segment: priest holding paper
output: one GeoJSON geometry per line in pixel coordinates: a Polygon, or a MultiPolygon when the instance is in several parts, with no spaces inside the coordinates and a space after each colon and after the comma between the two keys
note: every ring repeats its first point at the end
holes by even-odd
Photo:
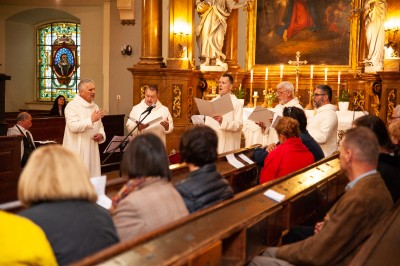
{"type": "Polygon", "coordinates": [[[218,83],[219,95],[212,101],[216,101],[225,95],[229,95],[234,109],[224,114],[220,114],[216,113],[210,116],[205,116],[205,124],[209,126],[214,129],[217,133],[218,137],[218,154],[222,153],[232,151],[240,148],[241,138],[241,131],[243,124],[243,106],[242,104],[231,91],[233,87],[233,79],[232,75],[228,74],[223,74],[220,78],[218,83]]]}
{"type": "Polygon", "coordinates": [[[154,134],[160,138],[166,146],[166,134],[173,132],[173,120],[171,115],[167,107],[162,104],[158,99],[159,94],[158,91],[158,87],[155,85],[150,85],[146,87],[144,93],[145,95],[144,99],[138,104],[133,107],[128,119],[126,126],[129,132],[133,131],[132,132],[132,136],[135,136],[141,133],[150,132],[154,134]],[[148,115],[140,124],[140,122],[148,113],[148,115]],[[136,127],[135,131],[133,129],[136,127]]]}

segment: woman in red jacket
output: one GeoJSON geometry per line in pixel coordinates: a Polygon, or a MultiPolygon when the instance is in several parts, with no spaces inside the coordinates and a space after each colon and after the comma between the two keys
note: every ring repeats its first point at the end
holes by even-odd
{"type": "Polygon", "coordinates": [[[294,172],[307,166],[314,162],[314,158],[312,154],[302,142],[299,136],[300,136],[299,124],[297,120],[289,117],[283,117],[279,122],[276,128],[280,144],[272,151],[269,154],[266,158],[260,174],[260,184],[279,178],[294,172]]]}

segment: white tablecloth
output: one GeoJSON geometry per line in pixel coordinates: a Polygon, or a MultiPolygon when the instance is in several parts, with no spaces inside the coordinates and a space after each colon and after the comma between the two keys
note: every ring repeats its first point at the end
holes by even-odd
{"type": "MultiPolygon", "coordinates": [[[[255,144],[261,144],[264,146],[274,142],[276,142],[276,134],[272,135],[270,134],[266,135],[262,134],[260,127],[252,121],[247,119],[253,110],[253,108],[243,108],[243,128],[242,130],[246,140],[246,147],[255,144]]],[[[337,111],[338,119],[339,122],[338,127],[338,133],[351,127],[353,121],[359,117],[365,115],[362,111],[337,111]]],[[[306,115],[309,122],[313,117],[315,112],[314,110],[305,110],[306,115]]]]}

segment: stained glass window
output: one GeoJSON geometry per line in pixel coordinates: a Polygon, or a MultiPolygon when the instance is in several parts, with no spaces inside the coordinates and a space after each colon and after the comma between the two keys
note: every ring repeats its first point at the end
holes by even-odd
{"type": "Polygon", "coordinates": [[[64,95],[68,100],[72,100],[77,92],[77,87],[80,77],[80,39],[81,35],[80,24],[67,22],[59,22],[55,23],[50,23],[37,27],[37,67],[36,71],[37,77],[37,97],[39,101],[53,101],[59,95],[64,95]]]}

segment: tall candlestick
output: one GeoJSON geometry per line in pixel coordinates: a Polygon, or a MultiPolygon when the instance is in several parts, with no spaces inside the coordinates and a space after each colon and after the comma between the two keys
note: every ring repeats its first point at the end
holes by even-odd
{"type": "Polygon", "coordinates": [[[328,68],[325,68],[325,77],[324,81],[327,81],[328,73],[328,68]]]}
{"type": "Polygon", "coordinates": [[[266,68],[265,73],[265,80],[268,80],[268,68],[266,68]]]}
{"type": "Polygon", "coordinates": [[[280,79],[284,78],[283,77],[283,71],[284,65],[280,65],[280,79]]]}
{"type": "Polygon", "coordinates": [[[253,83],[253,68],[250,73],[250,82],[253,83]]]}
{"type": "Polygon", "coordinates": [[[315,66],[311,65],[310,72],[310,77],[312,80],[313,77],[313,73],[314,67],[315,66]]]}
{"type": "Polygon", "coordinates": [[[340,84],[341,73],[342,72],[338,71],[338,84],[340,84]]]}

